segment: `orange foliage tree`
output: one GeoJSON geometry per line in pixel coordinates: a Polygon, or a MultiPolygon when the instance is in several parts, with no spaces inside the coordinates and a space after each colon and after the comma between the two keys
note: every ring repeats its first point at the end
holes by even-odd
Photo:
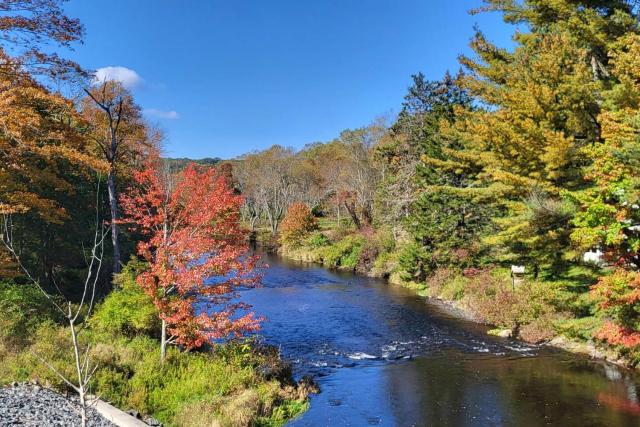
{"type": "Polygon", "coordinates": [[[161,359],[164,360],[167,345],[174,343],[189,349],[200,347],[209,340],[241,335],[258,329],[260,320],[237,298],[239,288],[257,285],[259,279],[254,270],[256,258],[249,256],[246,241],[246,231],[240,227],[239,214],[242,197],[234,193],[225,177],[211,168],[199,168],[192,163],[182,173],[172,175],[162,169],[160,160],[148,161],[145,168],[133,176],[137,185],[120,198],[126,221],[148,238],[138,244],[138,254],[148,262],[148,269],[137,278],[138,284],[153,300],[162,321],[161,359]]]}
{"type": "Polygon", "coordinates": [[[311,232],[317,228],[317,222],[311,211],[306,204],[300,202],[296,202],[289,207],[281,225],[281,241],[285,244],[297,244],[311,232]]]}
{"type": "MultiPolygon", "coordinates": [[[[73,103],[57,93],[52,93],[30,77],[13,67],[14,72],[7,72],[11,59],[0,50],[0,83],[0,215],[28,214],[42,224],[62,224],[70,218],[68,202],[65,207],[64,199],[77,195],[83,190],[77,186],[77,182],[92,179],[96,171],[106,173],[107,165],[100,161],[91,153],[81,132],[82,120],[75,110],[73,103]]],[[[15,275],[15,269],[11,268],[6,253],[0,252],[0,278],[15,275]]],[[[46,264],[40,258],[39,262],[44,268],[46,264]]]]}
{"type": "Polygon", "coordinates": [[[0,52],[7,53],[5,49],[17,54],[13,57],[8,57],[0,61],[0,74],[16,73],[25,74],[37,74],[57,79],[86,74],[77,63],[61,57],[56,53],[51,51],[51,46],[70,48],[72,43],[81,42],[84,35],[84,28],[78,19],[70,18],[63,12],[62,4],[67,0],[2,0],[0,4],[0,39],[3,43],[0,52]]]}

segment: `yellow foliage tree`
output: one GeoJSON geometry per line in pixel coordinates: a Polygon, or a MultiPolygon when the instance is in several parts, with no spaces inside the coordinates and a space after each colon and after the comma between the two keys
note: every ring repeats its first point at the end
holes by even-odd
{"type": "MultiPolygon", "coordinates": [[[[82,121],[76,112],[72,103],[58,94],[51,93],[27,76],[17,73],[0,73],[0,214],[6,215],[34,210],[45,220],[58,223],[66,218],[66,213],[55,201],[53,197],[48,197],[45,193],[64,192],[71,193],[75,190],[66,177],[72,169],[82,174],[92,170],[105,170],[105,164],[92,155],[81,132],[82,121]]],[[[0,52],[0,62],[5,58],[0,52]]]]}
{"type": "Polygon", "coordinates": [[[583,173],[590,160],[585,157],[584,149],[603,142],[602,94],[613,80],[609,69],[608,52],[624,35],[638,28],[627,2],[590,2],[587,6],[566,0],[550,2],[536,1],[486,0],[484,10],[502,11],[507,22],[528,24],[530,32],[518,32],[514,35],[515,47],[512,51],[496,47],[479,30],[471,43],[477,58],[462,57],[461,61],[468,71],[460,83],[477,101],[477,109],[459,109],[456,122],[442,126],[446,137],[459,142],[461,149],[448,151],[448,160],[424,159],[426,163],[475,179],[462,191],[480,203],[493,203],[502,213],[495,222],[499,231],[484,240],[497,251],[495,255],[502,260],[532,264],[535,272],[540,265],[561,265],[564,257],[575,257],[570,248],[571,219],[575,208],[565,195],[587,187],[583,173]]]}

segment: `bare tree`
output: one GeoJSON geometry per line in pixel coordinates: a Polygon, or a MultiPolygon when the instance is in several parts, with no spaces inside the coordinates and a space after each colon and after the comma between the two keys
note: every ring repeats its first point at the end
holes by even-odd
{"type": "Polygon", "coordinates": [[[84,253],[87,264],[87,271],[82,286],[82,294],[78,304],[73,304],[61,291],[53,276],[53,282],[60,295],[66,301],[62,303],[43,288],[40,283],[29,271],[22,262],[16,244],[16,239],[11,214],[2,215],[2,229],[0,236],[3,244],[14,259],[28,281],[38,288],[51,303],[63,316],[68,324],[72,342],[75,373],[75,378],[67,377],[50,363],[36,353],[32,354],[57,375],[64,383],[77,392],[80,401],[79,408],[83,427],[87,426],[87,409],[88,405],[87,396],[89,385],[99,365],[92,365],[89,354],[90,343],[83,349],[78,337],[93,309],[95,301],[97,284],[102,265],[104,241],[106,232],[100,221],[99,210],[100,179],[98,183],[96,194],[96,208],[95,231],[91,248],[84,253]]]}
{"type": "Polygon", "coordinates": [[[341,133],[340,140],[348,149],[348,154],[343,164],[338,181],[338,193],[345,207],[357,228],[371,225],[373,216],[373,205],[377,187],[381,177],[380,172],[373,163],[373,149],[385,133],[385,128],[381,125],[375,123],[367,127],[355,130],[348,130],[341,133]]]}
{"type": "Polygon", "coordinates": [[[250,154],[243,157],[236,168],[236,175],[245,199],[254,204],[251,208],[254,216],[259,208],[260,214],[267,219],[272,234],[277,233],[278,227],[288,206],[296,200],[296,183],[292,172],[292,168],[295,157],[293,150],[278,146],[274,146],[264,151],[250,154]]]}
{"type": "Polygon", "coordinates": [[[113,272],[118,273],[121,269],[120,236],[118,224],[119,217],[118,198],[116,183],[118,168],[123,160],[144,145],[147,138],[146,127],[142,120],[140,109],[133,101],[131,94],[118,82],[112,81],[105,81],[101,85],[90,90],[85,89],[87,96],[82,104],[82,113],[92,127],[89,136],[99,148],[109,166],[109,172],[107,178],[107,184],[111,221],[110,225],[113,250],[113,272]]]}

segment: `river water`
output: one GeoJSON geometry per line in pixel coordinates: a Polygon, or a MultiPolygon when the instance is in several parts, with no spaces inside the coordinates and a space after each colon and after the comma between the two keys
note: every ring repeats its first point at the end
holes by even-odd
{"type": "Polygon", "coordinates": [[[318,266],[288,261],[272,255],[263,255],[269,266],[264,275],[263,287],[243,292],[243,300],[253,305],[255,312],[267,318],[260,333],[266,342],[280,347],[284,357],[292,362],[296,376],[314,374],[322,392],[311,399],[310,410],[288,425],[298,426],[640,426],[640,378],[628,370],[556,350],[488,336],[485,327],[455,317],[446,309],[401,288],[387,285],[383,281],[324,269],[318,266]]]}

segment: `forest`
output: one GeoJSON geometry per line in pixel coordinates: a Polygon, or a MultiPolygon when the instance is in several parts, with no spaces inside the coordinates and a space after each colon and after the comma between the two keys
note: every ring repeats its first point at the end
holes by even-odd
{"type": "Polygon", "coordinates": [[[307,143],[301,150],[278,145],[232,159],[208,158],[197,161],[163,158],[163,131],[146,121],[131,91],[117,81],[102,81],[61,53],[86,37],[82,22],[65,15],[61,0],[0,0],[0,360],[0,385],[33,379],[79,395],[83,424],[87,423],[85,398],[96,393],[122,408],[133,408],[168,425],[192,425],[205,412],[211,425],[280,425],[305,410],[314,385],[309,378],[296,382],[275,349],[252,341],[263,319],[237,298],[242,290],[258,286],[265,267],[251,249],[253,244],[295,259],[381,278],[459,307],[493,328],[492,333],[538,343],[562,340],[596,345],[607,357],[633,367],[640,363],[640,29],[637,3],[629,0],[484,0],[474,14],[499,13],[513,29],[513,47],[496,46],[478,28],[470,41],[473,55],[459,57],[460,68],[435,79],[416,70],[398,114],[373,118],[370,125],[343,131],[331,141],[307,143]]]}
{"type": "Polygon", "coordinates": [[[309,144],[299,151],[278,146],[246,155],[232,162],[235,184],[245,198],[241,214],[259,239],[277,246],[288,256],[384,277],[427,295],[455,301],[484,321],[532,342],[549,341],[561,333],[583,341],[596,340],[619,351],[634,364],[639,361],[640,327],[640,279],[638,275],[640,234],[638,125],[640,53],[637,12],[632,2],[532,1],[488,1],[475,13],[502,12],[505,22],[519,26],[512,37],[516,45],[511,51],[493,44],[478,30],[472,39],[473,57],[460,56],[461,71],[430,81],[421,72],[415,75],[396,118],[383,117],[362,128],[343,131],[334,141],[309,144]],[[514,288],[510,267],[524,268],[526,285],[514,288]]]}

